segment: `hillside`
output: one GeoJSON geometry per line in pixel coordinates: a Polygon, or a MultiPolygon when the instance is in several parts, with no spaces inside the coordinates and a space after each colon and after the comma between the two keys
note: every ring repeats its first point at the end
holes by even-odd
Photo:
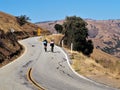
{"type": "Polygon", "coordinates": [[[89,34],[90,38],[93,40],[95,47],[101,49],[103,51],[115,56],[120,58],[120,20],[100,20],[102,21],[98,20],[86,20],[88,24],[89,34]]]}
{"type": "Polygon", "coordinates": [[[77,52],[73,52],[72,57],[71,55],[72,62],[72,66],[76,72],[80,73],[80,74],[93,80],[97,82],[99,82],[109,86],[115,87],[120,89],[120,83],[119,85],[120,81],[120,62],[119,58],[117,58],[113,56],[112,56],[109,54],[105,53],[100,50],[96,49],[94,49],[94,51],[92,55],[90,56],[92,57],[87,57],[82,54],[77,52]]]}
{"type": "MultiPolygon", "coordinates": [[[[83,19],[89,24],[87,25],[89,32],[89,38],[92,39],[93,43],[94,43],[94,47],[103,51],[110,54],[115,56],[119,58],[120,58],[120,20],[97,20],[87,19],[83,19]]],[[[44,22],[36,23],[36,25],[41,26],[43,28],[48,30],[53,33],[57,33],[56,32],[54,28],[54,25],[57,24],[63,24],[64,20],[57,20],[59,21],[44,22]]]]}
{"type": "Polygon", "coordinates": [[[9,62],[15,58],[17,58],[21,53],[24,49],[18,42],[19,39],[23,39],[28,37],[35,36],[36,34],[37,29],[40,28],[42,30],[41,28],[36,25],[32,24],[33,23],[28,22],[21,26],[20,25],[17,20],[15,16],[10,15],[3,12],[0,12],[0,66],[9,62]]]}

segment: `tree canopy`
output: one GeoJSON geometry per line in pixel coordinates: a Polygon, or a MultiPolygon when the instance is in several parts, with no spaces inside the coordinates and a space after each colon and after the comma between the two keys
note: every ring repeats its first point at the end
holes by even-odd
{"type": "Polygon", "coordinates": [[[20,25],[21,26],[25,24],[25,22],[26,24],[29,19],[30,21],[29,17],[28,17],[25,15],[20,15],[22,16],[18,16],[16,17],[18,22],[20,25]]]}
{"type": "Polygon", "coordinates": [[[63,24],[63,29],[64,27],[63,32],[65,35],[64,40],[64,44],[68,46],[69,48],[72,42],[73,44],[73,49],[77,51],[80,51],[87,55],[90,55],[88,54],[92,53],[93,49],[93,45],[91,40],[87,40],[88,34],[88,29],[86,28],[87,24],[82,18],[74,16],[70,16],[72,17],[66,17],[65,22],[63,24]]]}
{"type": "Polygon", "coordinates": [[[61,33],[63,29],[62,25],[58,24],[55,24],[54,28],[56,29],[57,33],[61,33]]]}

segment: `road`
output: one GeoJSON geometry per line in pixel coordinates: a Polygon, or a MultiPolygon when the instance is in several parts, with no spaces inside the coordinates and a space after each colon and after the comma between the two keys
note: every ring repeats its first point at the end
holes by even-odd
{"type": "Polygon", "coordinates": [[[36,86],[31,84],[27,78],[27,73],[28,73],[30,68],[33,70],[29,73],[32,75],[30,75],[34,81],[46,90],[119,90],[117,89],[100,84],[97,83],[86,78],[82,76],[77,74],[71,67],[69,63],[69,59],[64,51],[59,47],[55,46],[55,48],[54,52],[50,52],[50,48],[48,45],[48,50],[46,53],[44,50],[42,43],[40,42],[38,37],[33,37],[35,38],[29,38],[21,41],[21,42],[24,46],[26,49],[25,48],[25,53],[19,58],[11,63],[5,66],[0,69],[0,90],[37,90],[36,86]]]}

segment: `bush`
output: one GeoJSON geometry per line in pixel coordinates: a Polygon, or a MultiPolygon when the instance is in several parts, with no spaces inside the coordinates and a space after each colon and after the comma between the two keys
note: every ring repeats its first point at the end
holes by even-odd
{"type": "Polygon", "coordinates": [[[54,28],[56,29],[57,33],[61,33],[63,29],[62,25],[58,24],[55,24],[54,28]]]}
{"type": "Polygon", "coordinates": [[[26,16],[26,15],[23,15],[16,17],[17,19],[17,21],[21,27],[23,24],[24,26],[25,22],[26,24],[29,19],[30,21],[29,17],[26,16]]]}
{"type": "Polygon", "coordinates": [[[87,24],[84,20],[79,17],[74,16],[70,17],[67,17],[64,23],[63,24],[63,29],[64,27],[63,32],[65,34],[64,39],[64,44],[68,46],[70,48],[71,43],[73,43],[73,50],[80,51],[82,51],[84,54],[89,55],[92,53],[93,49],[93,45],[91,40],[87,40],[88,34],[88,29],[86,28],[87,24]]]}

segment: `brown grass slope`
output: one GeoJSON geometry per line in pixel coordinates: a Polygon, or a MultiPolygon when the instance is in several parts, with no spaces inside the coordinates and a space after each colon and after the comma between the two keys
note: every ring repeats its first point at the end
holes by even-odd
{"type": "Polygon", "coordinates": [[[91,79],[97,81],[95,82],[99,82],[113,87],[120,88],[120,62],[119,58],[117,58],[108,54],[103,52],[100,50],[95,49],[92,55],[90,56],[92,57],[87,57],[82,54],[77,52],[73,52],[72,56],[71,60],[72,58],[72,66],[75,70],[77,72],[80,74],[81,74],[91,79]]]}
{"type": "Polygon", "coordinates": [[[37,33],[38,28],[40,28],[44,34],[44,32],[47,32],[38,26],[29,22],[25,23],[24,25],[20,26],[15,16],[10,15],[3,12],[0,12],[0,66],[3,66],[4,64],[9,62],[20,55],[23,50],[23,47],[18,43],[18,39],[23,39],[28,37],[35,36],[37,33]],[[11,32],[11,30],[14,30],[14,33],[11,32]]]}
{"type": "Polygon", "coordinates": [[[38,28],[38,26],[34,25],[35,24],[29,23],[29,22],[22,26],[21,27],[17,21],[16,17],[5,13],[4,12],[0,12],[0,29],[4,30],[4,32],[8,32],[10,29],[14,29],[16,31],[24,31],[29,32],[34,30],[38,28]]]}

